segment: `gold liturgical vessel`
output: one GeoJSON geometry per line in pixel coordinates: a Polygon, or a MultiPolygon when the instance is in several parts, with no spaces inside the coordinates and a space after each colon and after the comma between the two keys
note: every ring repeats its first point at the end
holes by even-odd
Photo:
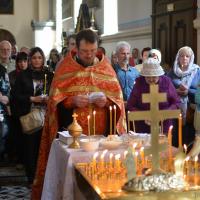
{"type": "Polygon", "coordinates": [[[77,149],[80,148],[80,145],[77,139],[81,134],[82,132],[82,128],[78,123],[76,118],[79,116],[75,113],[71,116],[73,117],[73,121],[72,124],[69,125],[67,129],[68,129],[69,133],[73,138],[73,142],[69,145],[69,148],[77,149]]]}

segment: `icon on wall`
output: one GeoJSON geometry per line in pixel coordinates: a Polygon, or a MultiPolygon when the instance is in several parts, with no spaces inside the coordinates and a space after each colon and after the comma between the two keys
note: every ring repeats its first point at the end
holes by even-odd
{"type": "Polygon", "coordinates": [[[0,0],[0,14],[13,14],[14,12],[14,1],[12,0],[0,0]]]}

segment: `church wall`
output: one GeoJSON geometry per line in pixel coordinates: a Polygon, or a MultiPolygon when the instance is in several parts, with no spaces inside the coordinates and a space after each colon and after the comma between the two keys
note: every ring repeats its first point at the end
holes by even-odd
{"type": "Polygon", "coordinates": [[[102,43],[101,45],[106,48],[107,52],[107,56],[111,57],[110,56],[112,51],[115,50],[116,44],[118,42],[124,40],[130,43],[132,48],[136,47],[140,49],[141,50],[145,47],[149,46],[150,48],[152,45],[152,32],[151,28],[152,24],[151,23],[152,5],[152,1],[143,0],[137,1],[139,0],[124,0],[122,1],[118,0],[118,27],[119,31],[117,34],[108,36],[103,36],[102,39],[102,43]]]}
{"type": "Polygon", "coordinates": [[[118,14],[119,30],[126,29],[131,27],[140,26],[144,24],[144,22],[148,23],[150,18],[150,16],[152,13],[152,1],[150,0],[139,0],[141,1],[135,0],[122,0],[124,1],[118,0],[118,14]]]}
{"type": "Polygon", "coordinates": [[[17,45],[20,49],[21,46],[27,46],[31,47],[33,44],[33,33],[31,25],[31,20],[36,18],[37,16],[37,11],[36,0],[15,0],[14,3],[14,14],[12,15],[0,15],[0,27],[1,29],[5,29],[11,32],[15,37],[17,44],[17,45]]]}

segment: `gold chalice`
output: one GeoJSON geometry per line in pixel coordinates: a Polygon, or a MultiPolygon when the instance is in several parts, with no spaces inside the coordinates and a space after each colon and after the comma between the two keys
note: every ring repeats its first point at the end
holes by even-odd
{"type": "Polygon", "coordinates": [[[82,133],[82,128],[78,123],[76,118],[79,116],[75,113],[71,116],[73,117],[73,121],[72,124],[69,125],[67,129],[68,129],[69,133],[73,138],[73,142],[69,145],[69,148],[78,149],[80,148],[80,145],[77,139],[82,133]]]}

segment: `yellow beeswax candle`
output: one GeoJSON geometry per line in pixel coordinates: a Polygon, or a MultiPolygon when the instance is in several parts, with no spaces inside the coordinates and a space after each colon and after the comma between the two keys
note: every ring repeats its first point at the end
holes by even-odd
{"type": "Polygon", "coordinates": [[[178,134],[179,148],[183,147],[182,146],[182,114],[179,115],[178,124],[178,128],[179,126],[178,130],[178,134]]]}
{"type": "Polygon", "coordinates": [[[140,150],[141,164],[141,168],[144,168],[145,166],[145,160],[144,151],[144,147],[141,147],[140,150]]]}
{"type": "Polygon", "coordinates": [[[88,136],[90,136],[90,115],[87,116],[88,122],[88,136]]]}
{"type": "Polygon", "coordinates": [[[95,120],[96,116],[96,111],[94,109],[93,114],[93,135],[95,135],[95,130],[96,132],[95,127],[95,122],[96,118],[95,120]]]}
{"type": "Polygon", "coordinates": [[[113,106],[114,114],[114,134],[116,134],[116,105],[113,106]]]}
{"type": "Polygon", "coordinates": [[[110,135],[112,135],[112,106],[109,107],[110,113],[110,135]]]}
{"type": "Polygon", "coordinates": [[[168,167],[169,165],[169,170],[171,170],[172,166],[172,132],[173,126],[170,126],[168,132],[168,152],[169,150],[168,155],[169,153],[168,157],[169,155],[169,161],[168,159],[169,162],[168,167]]]}
{"type": "Polygon", "coordinates": [[[44,95],[46,95],[47,91],[47,74],[45,74],[44,85],[44,95]]]}

